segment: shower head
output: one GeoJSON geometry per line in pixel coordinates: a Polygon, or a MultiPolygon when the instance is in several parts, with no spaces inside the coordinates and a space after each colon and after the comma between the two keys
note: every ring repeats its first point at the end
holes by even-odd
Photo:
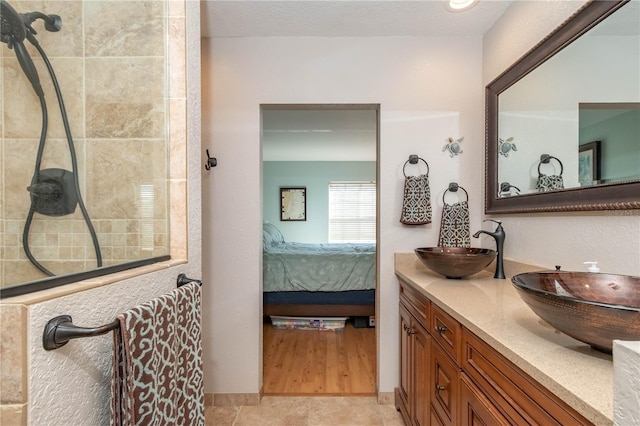
{"type": "Polygon", "coordinates": [[[11,48],[14,43],[23,41],[26,35],[26,27],[20,15],[4,0],[0,0],[0,27],[1,41],[7,43],[11,48]]]}
{"type": "Polygon", "coordinates": [[[31,83],[37,95],[40,97],[44,96],[36,68],[23,43],[27,33],[27,28],[21,17],[6,0],[0,0],[0,37],[1,41],[7,43],[8,47],[14,50],[19,63],[25,74],[31,83]]]}
{"type": "MultiPolygon", "coordinates": [[[[35,30],[30,26],[35,20],[40,19],[44,20],[45,29],[50,32],[55,32],[59,31],[62,27],[62,23],[61,19],[59,15],[45,15],[44,13],[35,11],[37,12],[24,13],[20,15],[25,25],[31,33],[36,34],[35,30]]],[[[27,38],[29,36],[27,33],[27,38]]]]}

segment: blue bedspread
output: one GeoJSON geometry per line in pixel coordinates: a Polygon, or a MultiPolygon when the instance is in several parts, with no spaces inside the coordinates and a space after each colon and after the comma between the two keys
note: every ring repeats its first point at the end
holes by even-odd
{"type": "Polygon", "coordinates": [[[317,244],[295,243],[283,243],[273,245],[264,251],[263,262],[263,291],[267,292],[286,291],[333,291],[366,290],[375,288],[375,244],[317,244]]]}

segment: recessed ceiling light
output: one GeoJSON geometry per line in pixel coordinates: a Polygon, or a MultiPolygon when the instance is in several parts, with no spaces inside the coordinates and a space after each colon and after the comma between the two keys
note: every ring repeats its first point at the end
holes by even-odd
{"type": "Polygon", "coordinates": [[[478,0],[448,0],[447,7],[448,10],[454,12],[459,12],[467,10],[474,6],[478,0]]]}

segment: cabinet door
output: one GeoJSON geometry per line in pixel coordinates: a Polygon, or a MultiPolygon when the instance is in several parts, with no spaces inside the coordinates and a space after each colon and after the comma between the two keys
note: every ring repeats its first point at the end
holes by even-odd
{"type": "Polygon", "coordinates": [[[431,402],[441,420],[448,426],[457,425],[457,406],[458,400],[459,372],[458,368],[439,346],[432,340],[431,349],[431,402]]]}
{"type": "Polygon", "coordinates": [[[445,426],[441,419],[439,418],[435,409],[432,405],[431,408],[430,412],[431,414],[430,419],[431,421],[430,426],[445,426]]]}
{"type": "Polygon", "coordinates": [[[413,373],[412,377],[413,391],[413,399],[412,403],[413,411],[413,424],[416,426],[428,426],[430,423],[430,368],[429,364],[430,356],[430,337],[427,331],[419,324],[414,322],[412,328],[413,339],[412,343],[413,347],[413,373]]]}
{"type": "Polygon", "coordinates": [[[410,379],[412,360],[410,357],[411,347],[411,336],[409,333],[412,321],[410,315],[406,309],[401,304],[400,309],[400,372],[399,395],[407,408],[409,401],[409,396],[411,391],[410,386],[410,379]]]}
{"type": "Polygon", "coordinates": [[[590,422],[496,351],[485,342],[464,328],[462,337],[463,345],[463,358],[462,367],[465,373],[482,391],[493,404],[500,409],[501,414],[513,424],[566,425],[590,425],[590,422]]]}
{"type": "Polygon", "coordinates": [[[467,376],[463,373],[460,378],[460,426],[482,426],[509,425],[509,423],[473,383],[469,380],[467,376]]]}

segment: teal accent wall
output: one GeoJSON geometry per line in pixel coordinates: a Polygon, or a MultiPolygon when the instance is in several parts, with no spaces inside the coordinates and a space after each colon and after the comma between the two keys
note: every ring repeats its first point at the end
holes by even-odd
{"type": "Polygon", "coordinates": [[[328,242],[328,186],[330,181],[376,181],[376,162],[349,162],[345,161],[333,162],[284,162],[264,161],[263,166],[263,220],[271,223],[278,227],[288,242],[322,243],[328,242]],[[280,187],[307,187],[307,221],[280,221],[280,187]]]}
{"type": "Polygon", "coordinates": [[[640,175],[640,109],[633,109],[628,112],[585,128],[580,129],[580,144],[585,144],[597,140],[601,140],[601,180],[609,181],[614,180],[638,179],[640,175]]]}

